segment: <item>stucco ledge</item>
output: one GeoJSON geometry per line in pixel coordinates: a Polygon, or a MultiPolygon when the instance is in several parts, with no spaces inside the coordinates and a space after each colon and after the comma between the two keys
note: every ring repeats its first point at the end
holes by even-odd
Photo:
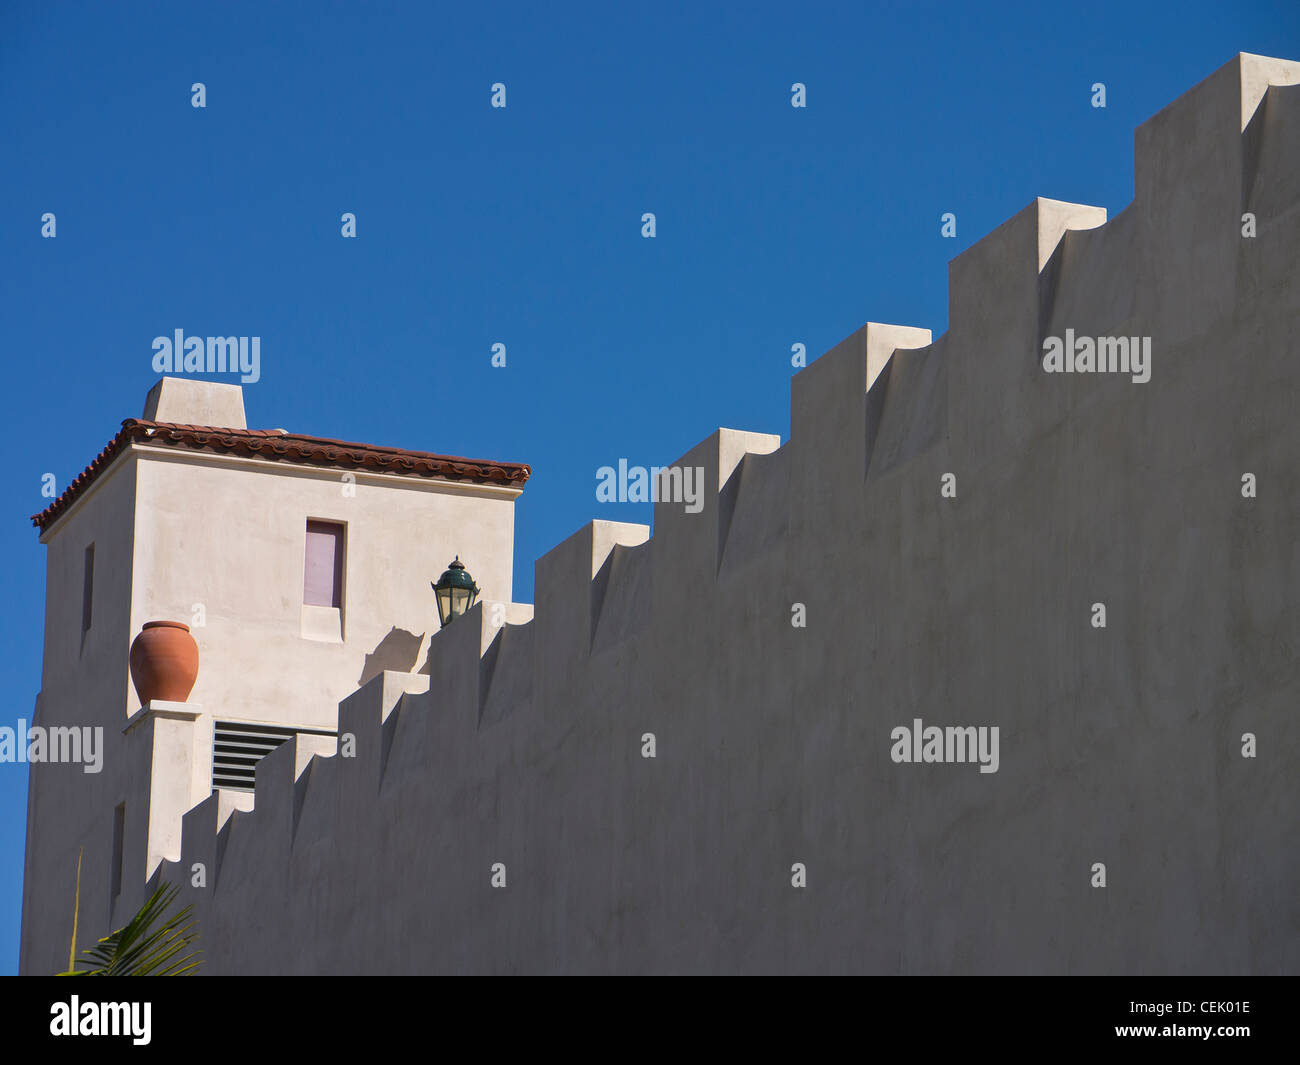
{"type": "Polygon", "coordinates": [[[122,729],[123,734],[127,734],[150,717],[196,722],[202,713],[202,707],[197,704],[159,700],[152,700],[130,716],[122,729]]]}

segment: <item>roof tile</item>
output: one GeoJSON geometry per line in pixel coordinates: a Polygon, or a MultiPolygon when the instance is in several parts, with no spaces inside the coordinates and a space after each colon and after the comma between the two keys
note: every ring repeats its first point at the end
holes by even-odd
{"type": "Polygon", "coordinates": [[[50,506],[30,519],[43,533],[132,442],[216,454],[227,454],[307,465],[415,475],[446,480],[522,488],[532,470],[524,464],[459,457],[289,433],[283,430],[250,430],[160,422],[132,418],[122,421],[122,428],[89,465],[50,506]]]}

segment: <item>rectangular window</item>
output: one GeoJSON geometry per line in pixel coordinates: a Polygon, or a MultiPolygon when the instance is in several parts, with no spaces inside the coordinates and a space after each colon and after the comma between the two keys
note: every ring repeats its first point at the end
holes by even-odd
{"type": "Polygon", "coordinates": [[[309,519],[306,524],[305,572],[303,602],[307,605],[341,608],[343,569],[344,525],[309,519]]]}
{"type": "Polygon", "coordinates": [[[82,635],[89,631],[92,621],[93,593],[94,565],[94,545],[92,544],[86,547],[84,556],[83,591],[82,635]]]}
{"type": "Polygon", "coordinates": [[[121,890],[125,820],[125,804],[119,804],[114,808],[112,862],[110,874],[111,892],[112,899],[116,899],[121,890]]]}

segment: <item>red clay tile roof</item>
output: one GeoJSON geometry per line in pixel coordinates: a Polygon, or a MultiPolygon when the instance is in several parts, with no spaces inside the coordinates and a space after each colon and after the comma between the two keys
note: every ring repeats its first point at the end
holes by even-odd
{"type": "Polygon", "coordinates": [[[528,465],[457,457],[289,433],[279,430],[251,430],[125,419],[118,434],[51,505],[30,519],[43,533],[76,498],[133,442],[200,452],[252,457],[298,464],[398,474],[521,488],[532,472],[528,465]]]}

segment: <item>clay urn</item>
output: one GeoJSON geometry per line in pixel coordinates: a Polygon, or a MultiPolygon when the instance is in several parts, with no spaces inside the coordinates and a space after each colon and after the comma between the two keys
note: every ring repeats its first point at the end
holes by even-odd
{"type": "Polygon", "coordinates": [[[142,706],[156,700],[183,702],[187,699],[197,678],[199,657],[197,645],[186,623],[159,620],[145,623],[130,647],[129,662],[131,677],[142,706]]]}

